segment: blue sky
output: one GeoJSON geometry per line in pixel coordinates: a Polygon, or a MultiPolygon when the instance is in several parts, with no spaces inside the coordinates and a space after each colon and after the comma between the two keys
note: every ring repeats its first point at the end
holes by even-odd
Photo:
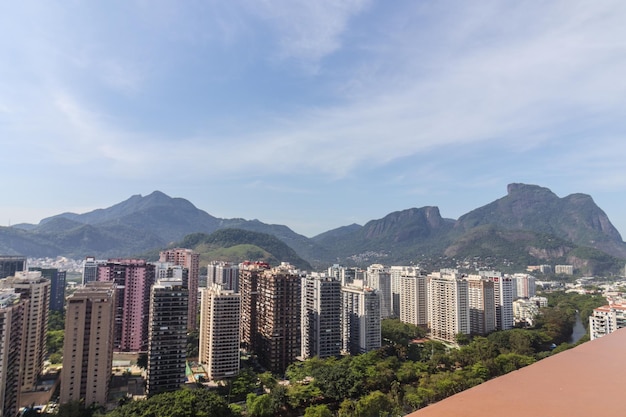
{"type": "Polygon", "coordinates": [[[444,217],[454,218],[505,195],[507,183],[520,182],[546,186],[561,197],[578,192],[590,194],[622,234],[626,233],[626,1],[495,1],[253,0],[205,1],[102,1],[3,2],[0,6],[0,135],[3,186],[0,225],[31,222],[66,211],[81,212],[107,207],[134,195],[160,190],[173,197],[183,197],[214,216],[247,218],[286,225],[307,237],[354,222],[361,224],[400,209],[436,205],[444,217]]]}

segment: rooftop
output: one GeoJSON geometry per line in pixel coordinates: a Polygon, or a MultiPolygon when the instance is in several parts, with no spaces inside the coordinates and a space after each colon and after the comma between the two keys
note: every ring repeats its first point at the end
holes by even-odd
{"type": "Polygon", "coordinates": [[[410,414],[411,417],[446,416],[485,417],[521,417],[536,416],[555,417],[621,416],[625,415],[623,377],[626,373],[626,329],[621,329],[616,332],[537,362],[519,370],[489,381],[410,414]]]}

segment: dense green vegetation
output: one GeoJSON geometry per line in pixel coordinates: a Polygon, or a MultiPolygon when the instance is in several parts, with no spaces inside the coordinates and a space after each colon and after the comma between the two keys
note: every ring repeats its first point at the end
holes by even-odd
{"type": "Polygon", "coordinates": [[[296,252],[276,237],[269,234],[237,229],[222,229],[210,234],[198,233],[187,235],[182,241],[175,244],[176,246],[190,248],[200,253],[201,263],[207,263],[213,260],[223,260],[235,262],[241,262],[245,260],[255,261],[260,260],[276,265],[282,262],[288,262],[302,270],[312,270],[311,265],[296,254],[296,252]]]}
{"type": "MultiPolygon", "coordinates": [[[[574,346],[568,342],[578,309],[585,325],[592,309],[607,303],[601,295],[583,295],[559,291],[544,294],[549,299],[549,307],[542,309],[535,328],[495,332],[485,337],[467,338],[460,348],[453,348],[437,341],[411,342],[425,334],[425,330],[393,319],[383,321],[381,327],[384,344],[380,349],[361,355],[322,359],[314,358],[292,364],[285,373],[286,382],[280,382],[279,377],[267,372],[257,374],[248,365],[234,378],[223,383],[214,392],[203,389],[186,389],[171,393],[156,395],[147,400],[129,402],[108,413],[106,417],[144,416],[148,417],[187,416],[237,416],[244,415],[252,417],[279,416],[315,416],[327,417],[398,416],[403,415],[493,378],[507,373],[574,346]]],[[[79,403],[62,406],[59,414],[63,417],[94,416],[103,412],[96,409],[84,409],[79,403]]],[[[51,315],[51,322],[58,328],[61,322],[55,313],[51,315]]],[[[192,352],[197,343],[193,334],[189,340],[192,352]]],[[[579,343],[589,340],[584,337],[579,343]]]]}
{"type": "Polygon", "coordinates": [[[46,343],[47,350],[50,362],[53,364],[61,363],[62,357],[64,338],[64,313],[50,310],[48,318],[48,329],[46,343]]]}
{"type": "Polygon", "coordinates": [[[140,416],[149,417],[233,417],[238,414],[231,409],[223,397],[203,389],[183,389],[178,391],[156,395],[146,400],[140,401],[133,401],[117,408],[106,415],[110,417],[136,417],[140,416]]]}

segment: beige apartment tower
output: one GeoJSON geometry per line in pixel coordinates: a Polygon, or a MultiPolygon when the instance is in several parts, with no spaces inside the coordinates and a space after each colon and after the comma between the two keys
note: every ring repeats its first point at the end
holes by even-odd
{"type": "Polygon", "coordinates": [[[456,343],[456,335],[460,333],[470,335],[469,301],[468,294],[468,284],[456,270],[447,270],[445,269],[439,272],[434,272],[428,276],[429,314],[431,337],[441,340],[456,343]]]}
{"type": "Polygon", "coordinates": [[[67,303],[63,357],[63,365],[61,377],[60,404],[72,401],[84,401],[84,405],[88,407],[94,404],[102,405],[106,404],[108,395],[113,353],[115,306],[115,286],[113,282],[105,282],[91,281],[67,298],[67,303]]]}
{"type": "Polygon", "coordinates": [[[406,270],[398,277],[400,302],[399,305],[400,321],[423,327],[427,327],[428,323],[428,297],[426,276],[421,274],[416,268],[412,270],[406,270]]]}
{"type": "Polygon", "coordinates": [[[21,386],[20,369],[23,359],[23,343],[25,314],[28,308],[28,299],[23,299],[11,289],[0,289],[0,417],[12,417],[17,415],[20,402],[20,390],[21,386]]]}
{"type": "Polygon", "coordinates": [[[43,365],[46,354],[46,342],[50,293],[50,281],[42,276],[40,271],[20,271],[14,277],[10,277],[0,280],[0,288],[11,288],[22,297],[29,300],[24,320],[25,331],[23,345],[23,360],[21,364],[21,391],[31,391],[35,389],[38,377],[43,372],[43,365]]]}
{"type": "Polygon", "coordinates": [[[470,315],[470,331],[472,335],[486,335],[494,331],[496,327],[496,312],[494,282],[479,275],[469,275],[467,279],[468,285],[468,291],[470,315]]]}
{"type": "Polygon", "coordinates": [[[199,361],[206,366],[209,380],[218,380],[234,376],[238,373],[240,366],[240,357],[239,353],[240,341],[239,333],[241,302],[241,295],[230,290],[222,289],[222,285],[216,284],[208,288],[201,289],[200,339],[199,354],[199,361]]]}

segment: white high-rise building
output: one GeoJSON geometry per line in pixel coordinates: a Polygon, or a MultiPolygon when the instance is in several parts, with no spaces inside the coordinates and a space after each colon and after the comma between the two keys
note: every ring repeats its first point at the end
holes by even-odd
{"type": "Polygon", "coordinates": [[[180,265],[175,264],[172,262],[155,262],[151,263],[155,266],[155,281],[162,280],[170,280],[172,279],[181,281],[184,287],[188,280],[188,270],[184,267],[180,265]]]}
{"type": "Polygon", "coordinates": [[[391,305],[392,315],[395,317],[401,317],[400,309],[401,289],[400,277],[404,276],[412,276],[420,270],[418,268],[411,266],[391,266],[389,270],[391,278],[391,305]]]}
{"type": "Polygon", "coordinates": [[[366,285],[370,287],[378,290],[380,297],[380,310],[382,319],[392,317],[392,305],[391,282],[391,276],[388,268],[380,264],[373,264],[367,268],[366,279],[366,285]]]}
{"type": "Polygon", "coordinates": [[[424,327],[428,327],[428,292],[426,276],[420,274],[418,269],[408,267],[400,272],[398,277],[394,278],[392,273],[392,281],[398,281],[399,311],[399,317],[402,322],[424,327]]]}
{"type": "Polygon", "coordinates": [[[451,342],[456,342],[456,335],[460,333],[470,335],[469,301],[468,292],[468,283],[454,270],[443,270],[440,272],[435,272],[428,275],[429,314],[431,334],[433,338],[451,342]]]}
{"type": "Polygon", "coordinates": [[[485,335],[495,330],[496,322],[496,313],[494,287],[494,283],[490,280],[479,275],[470,275],[467,277],[468,287],[469,304],[470,314],[470,328],[471,334],[478,335],[485,335]]]}
{"type": "Polygon", "coordinates": [[[481,271],[480,275],[489,279],[494,282],[494,293],[496,309],[496,330],[507,330],[512,329],[514,325],[513,302],[514,286],[513,279],[509,276],[502,276],[501,272],[493,271],[481,271]]]}
{"type": "Polygon", "coordinates": [[[359,268],[354,267],[350,268],[345,267],[338,264],[334,264],[333,266],[329,267],[327,271],[328,275],[335,277],[340,281],[342,287],[350,284],[356,280],[366,281],[366,272],[359,268]]]}
{"type": "Polygon", "coordinates": [[[611,333],[626,326],[626,305],[620,304],[610,304],[594,309],[591,317],[590,315],[589,322],[590,340],[593,340],[611,333]]]}
{"type": "Polygon", "coordinates": [[[321,274],[312,273],[302,278],[302,312],[301,316],[302,322],[302,358],[306,359],[316,356],[321,358],[337,356],[341,353],[341,284],[337,278],[321,274]]]}
{"type": "Polygon", "coordinates": [[[539,314],[539,306],[534,302],[527,299],[519,299],[513,302],[513,308],[514,318],[516,323],[520,323],[524,325],[533,326],[535,321],[535,317],[539,314]]]}
{"type": "Polygon", "coordinates": [[[235,376],[240,371],[240,356],[239,352],[240,342],[239,334],[241,311],[241,295],[231,290],[224,289],[218,284],[201,290],[200,340],[199,355],[200,362],[206,365],[209,380],[219,380],[235,376]]]}
{"type": "Polygon", "coordinates": [[[378,291],[372,288],[364,286],[362,280],[356,280],[350,284],[341,288],[342,300],[342,349],[344,353],[356,354],[363,353],[380,348],[381,344],[381,330],[380,299],[378,291]]]}
{"type": "Polygon", "coordinates": [[[530,298],[536,296],[536,287],[535,278],[533,275],[521,273],[517,273],[512,276],[514,279],[515,287],[515,291],[514,298],[530,298]]]}
{"type": "Polygon", "coordinates": [[[231,290],[235,292],[239,292],[239,266],[228,262],[220,261],[213,261],[207,265],[207,287],[210,287],[214,285],[221,285],[224,290],[231,290]]]}

